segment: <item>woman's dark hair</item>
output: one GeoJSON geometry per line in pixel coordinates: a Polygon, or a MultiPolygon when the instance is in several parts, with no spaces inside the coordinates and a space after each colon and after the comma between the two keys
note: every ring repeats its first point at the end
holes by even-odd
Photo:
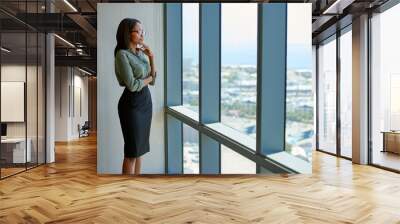
{"type": "Polygon", "coordinates": [[[118,50],[124,49],[128,49],[130,44],[130,34],[135,26],[137,25],[135,24],[141,23],[139,20],[131,18],[124,18],[120,23],[117,30],[116,36],[117,44],[114,51],[114,56],[117,54],[118,50]]]}

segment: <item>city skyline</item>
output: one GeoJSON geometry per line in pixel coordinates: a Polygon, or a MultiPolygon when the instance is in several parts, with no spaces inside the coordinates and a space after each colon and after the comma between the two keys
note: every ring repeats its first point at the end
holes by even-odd
{"type": "MultiPolygon", "coordinates": [[[[287,46],[287,69],[312,69],[312,51],[311,47],[306,46],[297,44],[293,44],[287,46]]],[[[251,49],[247,48],[246,50],[239,48],[235,49],[226,49],[221,49],[221,66],[236,65],[251,65],[256,66],[257,56],[257,52],[256,48],[251,49]],[[239,54],[243,57],[238,57],[239,54]]],[[[187,45],[183,47],[183,54],[185,58],[190,59],[194,62],[198,62],[199,55],[197,50],[192,50],[193,46],[187,45]]]]}

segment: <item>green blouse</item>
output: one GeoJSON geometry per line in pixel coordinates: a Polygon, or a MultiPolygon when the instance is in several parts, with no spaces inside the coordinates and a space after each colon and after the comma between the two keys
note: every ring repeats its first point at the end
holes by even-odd
{"type": "Polygon", "coordinates": [[[132,92],[139,91],[144,87],[144,83],[143,79],[148,77],[150,70],[150,64],[148,59],[146,55],[141,51],[135,53],[130,50],[119,50],[115,57],[115,73],[120,86],[124,86],[132,92]]]}

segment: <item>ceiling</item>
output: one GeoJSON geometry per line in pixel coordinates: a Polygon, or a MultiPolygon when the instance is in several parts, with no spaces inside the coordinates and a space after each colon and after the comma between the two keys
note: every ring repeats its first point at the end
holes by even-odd
{"type": "Polygon", "coordinates": [[[391,0],[314,0],[313,3],[312,30],[313,44],[317,44],[326,39],[334,34],[338,31],[351,24],[353,17],[357,17],[364,13],[374,12],[378,7],[391,0]]]}

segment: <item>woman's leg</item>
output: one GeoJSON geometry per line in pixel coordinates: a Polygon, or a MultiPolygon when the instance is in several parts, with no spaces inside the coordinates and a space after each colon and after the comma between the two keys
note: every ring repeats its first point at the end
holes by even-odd
{"type": "Polygon", "coordinates": [[[122,173],[125,174],[133,174],[133,169],[135,165],[135,158],[129,158],[125,157],[123,162],[122,173]]]}
{"type": "Polygon", "coordinates": [[[135,167],[134,165],[135,171],[135,175],[140,175],[141,169],[141,157],[137,157],[136,160],[135,165],[134,163],[135,167]]]}

